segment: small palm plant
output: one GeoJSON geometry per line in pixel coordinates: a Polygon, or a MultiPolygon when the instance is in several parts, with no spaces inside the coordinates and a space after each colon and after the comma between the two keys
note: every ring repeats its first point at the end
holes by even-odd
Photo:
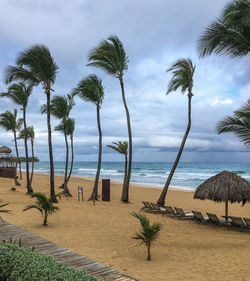
{"type": "MultiPolygon", "coordinates": [[[[10,204],[8,203],[7,203],[0,205],[0,212],[1,213],[11,213],[11,211],[10,210],[2,209],[1,208],[5,207],[6,206],[10,204]]],[[[1,220],[3,221],[2,217],[0,215],[1,220]]],[[[1,199],[0,202],[2,202],[1,199]]]]}
{"type": "Polygon", "coordinates": [[[125,185],[127,178],[127,164],[128,146],[128,142],[126,141],[119,141],[117,142],[112,142],[113,145],[107,145],[107,147],[111,148],[119,153],[124,155],[125,159],[125,171],[124,175],[123,188],[121,200],[124,198],[126,191],[125,185]]]}
{"type": "Polygon", "coordinates": [[[147,248],[147,259],[148,261],[151,260],[151,254],[150,249],[151,251],[151,246],[152,242],[158,238],[160,230],[162,229],[162,224],[160,223],[154,222],[151,226],[149,220],[146,216],[141,214],[136,214],[138,213],[134,212],[130,214],[138,219],[139,219],[142,229],[140,232],[141,233],[135,233],[135,237],[134,235],[132,238],[137,240],[141,240],[141,244],[139,245],[145,244],[147,248]]]}
{"type": "Polygon", "coordinates": [[[32,209],[36,209],[42,214],[43,218],[43,226],[48,226],[47,219],[48,221],[48,216],[60,210],[60,208],[55,206],[54,205],[53,203],[57,197],[60,197],[62,193],[60,193],[56,195],[49,198],[43,193],[38,192],[30,194],[31,198],[36,198],[37,200],[35,204],[32,204],[27,206],[22,210],[25,211],[32,209]]]}

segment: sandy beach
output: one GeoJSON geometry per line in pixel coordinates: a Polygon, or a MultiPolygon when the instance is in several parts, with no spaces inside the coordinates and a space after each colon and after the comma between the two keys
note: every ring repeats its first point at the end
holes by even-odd
{"type": "MultiPolygon", "coordinates": [[[[9,190],[13,185],[13,180],[0,178],[0,199],[11,204],[7,207],[12,211],[12,215],[2,214],[5,220],[55,243],[112,267],[141,281],[188,280],[202,281],[223,280],[242,281],[250,280],[249,270],[250,256],[250,233],[230,230],[222,227],[216,227],[201,225],[192,222],[175,219],[152,214],[147,214],[151,221],[159,221],[164,225],[159,238],[152,247],[152,261],[146,261],[146,249],[131,238],[139,228],[139,222],[129,214],[133,211],[139,212],[142,205],[142,200],[155,202],[159,197],[160,189],[143,187],[131,184],[130,191],[130,204],[120,203],[121,183],[111,183],[111,202],[98,201],[94,207],[92,202],[86,201],[92,190],[94,180],[84,178],[72,177],[69,187],[73,197],[68,199],[63,197],[58,206],[62,209],[57,213],[49,218],[49,227],[42,227],[42,216],[35,210],[23,212],[23,208],[32,201],[26,192],[23,180],[21,187],[17,187],[16,193],[9,190]],[[80,184],[84,189],[84,203],[77,201],[77,188],[80,184]]],[[[192,209],[201,210],[203,214],[207,211],[220,215],[224,215],[224,204],[208,201],[194,200],[192,192],[176,190],[169,190],[166,204],[181,207],[188,211],[192,209]]],[[[41,175],[35,174],[33,182],[34,192],[39,191],[49,194],[49,179],[47,175],[41,175]]],[[[248,203],[243,207],[238,203],[229,205],[229,215],[250,217],[250,208],[248,203]]],[[[56,187],[62,183],[63,176],[55,176],[56,187]]],[[[101,183],[98,190],[101,194],[101,183]]]]}

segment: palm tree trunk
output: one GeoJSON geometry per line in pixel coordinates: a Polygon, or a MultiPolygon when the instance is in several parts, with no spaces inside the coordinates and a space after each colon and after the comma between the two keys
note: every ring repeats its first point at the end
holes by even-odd
{"type": "Polygon", "coordinates": [[[163,206],[164,206],[165,202],[165,198],[169,187],[169,185],[174,174],[175,170],[177,166],[183,150],[187,138],[191,127],[191,99],[193,95],[190,91],[188,94],[188,124],[180,147],[175,161],[173,165],[169,175],[167,181],[161,194],[157,202],[158,205],[163,206]]]}
{"type": "Polygon", "coordinates": [[[71,157],[72,155],[71,160],[71,165],[69,174],[67,179],[67,183],[68,183],[72,173],[74,161],[74,155],[73,140],[73,135],[70,136],[71,142],[71,157]]]}
{"type": "Polygon", "coordinates": [[[16,167],[15,176],[15,186],[20,186],[20,184],[17,180],[17,168],[19,155],[18,150],[16,135],[16,131],[14,131],[14,138],[16,153],[16,165],[15,169],[16,167]]]}
{"type": "Polygon", "coordinates": [[[68,163],[69,149],[67,136],[66,131],[66,127],[64,122],[64,135],[65,139],[66,151],[66,156],[65,169],[64,182],[63,187],[64,185],[64,193],[69,196],[72,196],[69,191],[67,185],[67,179],[68,163]]]}
{"type": "Polygon", "coordinates": [[[32,184],[34,169],[34,142],[31,138],[31,142],[32,154],[32,167],[31,174],[30,183],[32,184]]]}
{"type": "Polygon", "coordinates": [[[122,195],[122,201],[126,203],[130,202],[129,201],[129,186],[131,173],[132,163],[132,136],[130,120],[130,116],[128,108],[126,103],[124,87],[123,79],[121,77],[120,79],[120,84],[122,93],[122,97],[124,106],[126,112],[127,122],[128,131],[129,145],[129,155],[128,166],[128,170],[124,188],[124,191],[122,195]]]}
{"type": "Polygon", "coordinates": [[[127,154],[125,154],[125,171],[123,184],[123,188],[122,192],[121,201],[123,201],[123,199],[126,195],[125,185],[127,177],[127,154]]]}
{"type": "Polygon", "coordinates": [[[148,252],[147,260],[150,261],[151,259],[150,247],[150,243],[148,246],[147,244],[147,254],[148,252]]]}
{"type": "MultiPolygon", "coordinates": [[[[50,104],[50,89],[48,89],[46,90],[47,102],[47,119],[48,137],[49,152],[50,164],[50,195],[51,197],[55,196],[54,177],[54,170],[53,155],[52,140],[51,123],[50,104]]],[[[54,201],[54,203],[58,202],[56,198],[54,201]]]]}
{"type": "Polygon", "coordinates": [[[98,166],[96,174],[94,186],[91,197],[92,198],[96,200],[98,200],[98,185],[100,173],[101,168],[102,150],[102,134],[100,120],[100,107],[101,106],[97,105],[97,122],[99,134],[99,149],[98,162],[98,166]]]}
{"type": "Polygon", "coordinates": [[[23,116],[24,132],[25,136],[24,137],[25,150],[26,164],[26,178],[27,184],[26,183],[27,190],[28,195],[29,193],[33,193],[33,190],[30,184],[29,171],[29,157],[28,152],[27,137],[27,133],[26,116],[26,108],[23,108],[23,116]]]}

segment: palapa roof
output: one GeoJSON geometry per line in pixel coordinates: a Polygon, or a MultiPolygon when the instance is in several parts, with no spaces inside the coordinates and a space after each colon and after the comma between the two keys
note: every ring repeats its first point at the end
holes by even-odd
{"type": "Polygon", "coordinates": [[[9,147],[5,146],[1,146],[0,149],[0,153],[11,153],[12,151],[9,147]]]}
{"type": "Polygon", "coordinates": [[[240,176],[234,173],[228,171],[224,171],[208,179],[203,183],[196,188],[194,195],[194,199],[199,199],[203,200],[208,199],[218,202],[225,201],[230,201],[231,203],[238,202],[242,202],[244,205],[248,201],[250,201],[250,182],[249,182],[240,176]]]}

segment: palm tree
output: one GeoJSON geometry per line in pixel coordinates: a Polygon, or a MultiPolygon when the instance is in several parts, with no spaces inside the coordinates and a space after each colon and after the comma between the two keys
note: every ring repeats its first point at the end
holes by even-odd
{"type": "MultiPolygon", "coordinates": [[[[27,126],[27,139],[29,139],[31,144],[32,154],[32,167],[30,180],[30,184],[32,184],[34,169],[34,145],[35,133],[34,128],[33,126],[29,126],[28,128],[27,126]]],[[[25,139],[25,131],[23,130],[22,129],[19,133],[18,139],[25,139]]]]}
{"type": "Polygon", "coordinates": [[[210,26],[204,30],[198,41],[198,46],[199,52],[201,57],[215,53],[225,55],[232,57],[242,57],[248,55],[250,51],[250,0],[235,0],[230,3],[226,5],[220,17],[210,24],[210,26]]]}
{"type": "Polygon", "coordinates": [[[5,77],[6,83],[9,83],[15,80],[34,83],[32,84],[37,85],[41,84],[45,92],[47,100],[47,117],[48,139],[49,150],[50,166],[50,190],[51,196],[55,196],[54,181],[54,170],[53,155],[52,140],[50,108],[50,103],[51,91],[55,91],[51,88],[54,85],[58,68],[49,50],[46,46],[42,45],[35,45],[30,48],[20,53],[16,61],[17,66],[8,66],[6,70],[5,77]]]}
{"type": "Polygon", "coordinates": [[[174,162],[166,183],[162,192],[157,202],[158,205],[163,206],[165,203],[165,198],[172,178],[181,156],[187,138],[191,127],[191,100],[193,95],[192,91],[193,87],[193,79],[195,68],[190,58],[186,59],[180,59],[173,63],[171,67],[167,70],[172,72],[173,76],[169,83],[168,87],[167,94],[180,88],[182,93],[189,92],[187,93],[188,101],[188,122],[186,130],[175,161],[174,162]]]}
{"type": "Polygon", "coordinates": [[[78,95],[83,101],[90,102],[96,105],[97,115],[97,123],[99,134],[99,149],[98,162],[98,166],[96,174],[94,186],[91,197],[90,198],[97,200],[98,200],[98,185],[100,172],[101,168],[102,148],[102,134],[100,120],[100,110],[101,106],[104,96],[104,89],[102,85],[102,80],[100,79],[95,75],[89,75],[88,77],[80,81],[77,86],[78,87],[73,90],[73,95],[78,95]]]}
{"type": "MultiPolygon", "coordinates": [[[[23,121],[21,118],[17,119],[17,111],[18,110],[14,109],[14,113],[7,111],[1,114],[0,115],[0,126],[6,130],[7,131],[12,131],[14,135],[14,139],[16,152],[16,171],[19,157],[19,154],[17,142],[17,138],[16,134],[18,130],[19,131],[22,125],[23,121]]],[[[20,186],[20,184],[17,180],[17,176],[15,176],[15,184],[16,186],[20,186]]],[[[21,180],[21,166],[19,162],[20,178],[21,180]]]]}
{"type": "Polygon", "coordinates": [[[123,188],[121,200],[124,196],[124,193],[126,193],[125,184],[127,176],[127,160],[128,146],[128,142],[126,141],[120,141],[116,142],[113,142],[112,141],[113,145],[106,145],[121,154],[123,154],[125,157],[125,171],[124,175],[123,188]]]}
{"type": "MultiPolygon", "coordinates": [[[[11,213],[11,211],[6,209],[1,209],[2,208],[10,204],[8,203],[7,203],[0,205],[0,214],[1,213],[11,213]]],[[[0,215],[1,220],[3,221],[2,217],[0,215]]],[[[0,202],[2,202],[1,199],[0,202]]]]}
{"type": "Polygon", "coordinates": [[[138,214],[134,212],[130,214],[138,219],[139,219],[142,229],[140,232],[141,233],[136,233],[134,237],[131,238],[138,240],[141,240],[141,244],[145,244],[147,248],[147,260],[150,261],[151,259],[151,254],[150,249],[151,251],[151,246],[152,242],[156,240],[159,236],[159,233],[162,228],[162,224],[160,223],[156,223],[156,222],[151,225],[150,224],[149,219],[145,216],[141,214],[138,214]]]}
{"type": "Polygon", "coordinates": [[[71,165],[69,174],[67,180],[67,184],[69,181],[72,173],[74,162],[74,144],[73,140],[75,127],[75,120],[71,118],[68,118],[66,122],[66,128],[67,134],[70,138],[71,144],[71,165]]]}
{"type": "Polygon", "coordinates": [[[24,138],[25,151],[26,163],[26,177],[27,193],[31,193],[34,191],[33,190],[30,183],[29,174],[29,158],[27,140],[27,132],[26,115],[26,111],[28,103],[28,101],[33,89],[33,84],[28,84],[23,82],[19,82],[17,83],[13,83],[8,87],[8,91],[3,93],[1,93],[1,97],[6,97],[13,101],[16,105],[21,106],[21,110],[23,111],[23,123],[25,135],[24,138]]]}
{"type": "Polygon", "coordinates": [[[242,106],[239,110],[234,111],[234,115],[232,117],[228,116],[222,120],[217,123],[216,129],[218,134],[224,133],[227,132],[231,132],[235,134],[243,143],[247,148],[250,148],[250,100],[248,100],[246,104],[242,106]]]}
{"type": "Polygon", "coordinates": [[[131,173],[132,163],[132,134],[130,120],[130,116],[126,101],[125,94],[123,77],[124,75],[124,71],[127,70],[128,58],[124,49],[122,43],[117,36],[111,36],[106,40],[102,41],[97,48],[92,49],[89,55],[89,59],[90,63],[87,65],[97,67],[102,69],[108,74],[118,79],[121,87],[122,97],[123,102],[126,113],[128,131],[129,145],[129,150],[128,171],[125,186],[125,191],[123,194],[122,202],[129,203],[129,186],[131,173]]]}
{"type": "MultiPolygon", "coordinates": [[[[73,108],[74,104],[73,96],[71,95],[68,95],[64,96],[54,96],[52,100],[51,101],[51,108],[50,106],[51,113],[54,117],[61,120],[62,123],[54,129],[57,131],[59,131],[63,132],[65,138],[66,152],[65,171],[64,182],[61,187],[64,189],[65,194],[71,196],[67,186],[67,181],[68,161],[69,149],[67,137],[66,126],[66,121],[69,115],[72,108],[73,108]]],[[[46,105],[42,106],[42,113],[46,113],[47,109],[46,105]]]]}
{"type": "Polygon", "coordinates": [[[47,219],[48,221],[48,216],[60,210],[60,208],[53,205],[53,202],[55,202],[56,197],[61,196],[61,193],[58,194],[49,198],[43,193],[37,192],[36,193],[30,194],[31,198],[35,198],[38,200],[33,204],[29,205],[24,208],[23,211],[26,211],[32,209],[36,209],[42,214],[43,218],[43,226],[48,226],[47,219]]]}

